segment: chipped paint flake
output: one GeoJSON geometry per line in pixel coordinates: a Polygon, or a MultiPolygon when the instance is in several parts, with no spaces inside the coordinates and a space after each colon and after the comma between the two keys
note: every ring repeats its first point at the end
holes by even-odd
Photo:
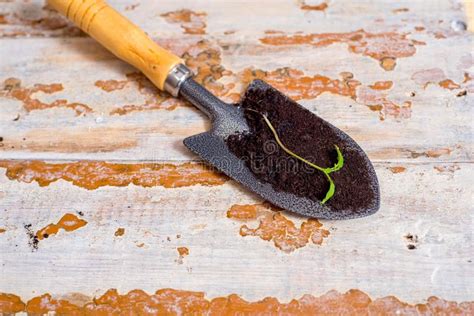
{"type": "Polygon", "coordinates": [[[375,90],[366,86],[362,86],[357,89],[357,94],[356,99],[358,103],[365,105],[371,110],[379,113],[380,120],[384,120],[388,117],[391,117],[397,120],[407,119],[411,117],[411,113],[412,101],[406,101],[400,105],[390,100],[385,92],[381,90],[375,90]]]}
{"type": "Polygon", "coordinates": [[[309,99],[315,98],[326,92],[339,95],[351,97],[354,100],[356,96],[356,89],[361,83],[346,74],[342,79],[332,79],[328,77],[320,75],[307,75],[302,71],[286,67],[271,71],[267,71],[256,69],[246,69],[239,74],[240,79],[244,86],[247,86],[252,80],[261,79],[267,82],[283,93],[289,96],[294,100],[309,99]]]}
{"type": "Polygon", "coordinates": [[[452,151],[452,149],[448,148],[436,148],[438,149],[433,149],[422,152],[418,152],[412,151],[411,153],[411,157],[414,158],[422,157],[433,158],[438,158],[444,155],[450,155],[452,151]]]}
{"type": "Polygon", "coordinates": [[[185,34],[201,35],[207,33],[205,32],[206,26],[206,18],[207,14],[204,12],[195,12],[188,9],[181,9],[183,10],[171,11],[160,15],[165,18],[167,22],[180,24],[181,28],[183,29],[185,34]]]}
{"type": "Polygon", "coordinates": [[[17,295],[4,293],[0,293],[0,314],[8,315],[12,314],[19,313],[25,310],[26,304],[22,302],[21,298],[17,295]]]}
{"type": "Polygon", "coordinates": [[[300,34],[288,35],[268,35],[260,39],[261,42],[268,45],[311,45],[317,47],[323,47],[338,43],[346,43],[350,52],[370,57],[379,61],[382,68],[388,71],[395,68],[397,58],[403,58],[413,56],[416,52],[416,45],[424,45],[425,43],[406,38],[408,34],[402,34],[394,32],[376,33],[369,33],[361,29],[353,32],[345,33],[300,34]]]}
{"type": "Polygon", "coordinates": [[[214,171],[205,165],[198,163],[187,163],[176,165],[172,164],[152,163],[127,164],[111,163],[100,161],[85,161],[66,163],[49,163],[41,161],[11,161],[5,160],[0,162],[0,168],[6,168],[6,175],[9,179],[27,183],[35,181],[41,186],[47,186],[51,183],[61,179],[88,190],[93,190],[105,186],[126,186],[132,183],[135,185],[144,187],[161,186],[168,188],[183,187],[200,184],[209,186],[220,185],[227,181],[226,177],[214,171]]]}
{"type": "Polygon", "coordinates": [[[395,174],[402,173],[406,171],[406,167],[400,166],[394,166],[389,168],[390,171],[395,174]]]}
{"type": "Polygon", "coordinates": [[[78,218],[75,214],[66,213],[56,224],[52,223],[37,231],[36,235],[35,235],[38,240],[42,240],[58,233],[60,229],[70,232],[78,229],[86,225],[88,221],[78,218]]]}
{"type": "Polygon", "coordinates": [[[460,170],[462,168],[458,165],[436,165],[438,166],[434,166],[433,168],[440,173],[453,173],[456,171],[460,170]]]}
{"type": "Polygon", "coordinates": [[[184,257],[188,256],[189,254],[190,253],[188,248],[186,247],[178,247],[177,249],[179,256],[177,260],[175,261],[179,264],[183,264],[184,260],[183,262],[184,257]]]}
{"type": "Polygon", "coordinates": [[[302,10],[315,11],[325,11],[328,7],[328,3],[325,1],[315,0],[317,1],[307,0],[300,0],[300,7],[302,10]]]}
{"type": "MultiPolygon", "coordinates": [[[[184,47],[181,56],[184,60],[187,66],[191,68],[195,74],[194,80],[205,87],[218,97],[222,97],[224,101],[236,102],[240,95],[230,93],[235,86],[235,83],[222,83],[218,81],[225,76],[229,76],[233,73],[225,69],[222,65],[221,48],[207,40],[200,40],[184,47]]],[[[131,73],[127,75],[127,80],[115,82],[111,84],[111,80],[103,80],[99,84],[104,91],[104,84],[109,90],[114,91],[118,87],[129,84],[135,87],[138,91],[145,99],[145,103],[136,105],[132,104],[122,106],[112,110],[110,114],[126,115],[132,112],[139,111],[160,109],[173,110],[180,106],[189,106],[187,102],[173,97],[166,93],[159,90],[141,73],[131,73]]],[[[169,48],[165,43],[163,46],[169,48]]]]}
{"type": "Polygon", "coordinates": [[[59,99],[49,103],[43,102],[33,96],[37,93],[53,94],[63,90],[63,86],[59,83],[45,84],[36,84],[32,87],[22,87],[20,79],[14,78],[9,78],[4,81],[3,88],[0,92],[0,97],[3,97],[16,100],[22,102],[23,108],[28,112],[36,110],[42,110],[54,108],[68,108],[73,110],[78,115],[93,111],[90,107],[84,104],[78,103],[71,103],[64,99],[59,99]]]}
{"type": "Polygon", "coordinates": [[[275,246],[284,252],[289,253],[294,251],[299,248],[306,246],[310,242],[320,246],[323,242],[323,240],[329,236],[329,231],[322,228],[322,224],[317,220],[313,219],[309,219],[301,223],[299,229],[295,224],[281,213],[282,210],[271,206],[268,204],[255,204],[251,205],[234,205],[227,211],[227,217],[233,219],[246,222],[259,220],[257,228],[249,228],[246,223],[240,227],[240,236],[256,236],[265,241],[272,241],[275,246]]]}
{"type": "Polygon", "coordinates": [[[125,233],[125,229],[123,228],[117,228],[117,229],[114,234],[114,236],[119,237],[123,236],[125,233]]]}
{"type": "Polygon", "coordinates": [[[234,294],[224,297],[217,297],[213,299],[207,299],[204,292],[197,292],[169,289],[161,289],[150,295],[142,290],[133,290],[121,296],[116,289],[110,289],[101,296],[93,299],[83,304],[73,303],[65,299],[55,299],[48,293],[33,298],[25,304],[17,295],[0,293],[0,312],[6,314],[21,312],[25,312],[32,315],[39,315],[49,313],[55,313],[61,315],[102,315],[123,314],[146,315],[277,315],[335,315],[430,315],[435,314],[458,315],[472,315],[474,311],[474,302],[453,302],[432,296],[427,299],[425,303],[413,304],[406,303],[393,296],[388,296],[376,299],[372,299],[365,293],[360,290],[352,289],[344,293],[340,293],[334,290],[328,292],[318,297],[307,294],[298,299],[294,299],[287,303],[282,303],[274,297],[267,297],[260,301],[249,302],[234,294]]]}
{"type": "Polygon", "coordinates": [[[393,82],[391,81],[378,81],[371,85],[369,85],[370,88],[374,90],[388,90],[392,88],[393,84],[393,82]]]}

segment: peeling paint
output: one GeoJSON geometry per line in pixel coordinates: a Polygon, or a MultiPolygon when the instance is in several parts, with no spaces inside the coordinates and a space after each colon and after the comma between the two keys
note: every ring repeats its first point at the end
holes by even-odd
{"type": "Polygon", "coordinates": [[[114,236],[119,237],[123,236],[125,233],[125,229],[123,228],[117,228],[117,229],[114,234],[114,236]]]}
{"type": "Polygon", "coordinates": [[[391,172],[395,174],[400,173],[402,173],[406,171],[406,167],[400,166],[394,166],[389,168],[391,172]]]}
{"type": "Polygon", "coordinates": [[[4,81],[3,88],[0,92],[0,97],[4,97],[22,102],[23,108],[28,112],[36,110],[41,110],[55,108],[68,108],[73,110],[78,115],[93,111],[90,107],[81,103],[70,103],[64,99],[59,99],[49,103],[43,102],[32,96],[38,93],[53,94],[63,90],[63,86],[59,83],[45,84],[36,84],[32,87],[21,87],[21,81],[16,78],[9,78],[4,81]]]}
{"type": "Polygon", "coordinates": [[[179,256],[179,258],[175,261],[179,264],[183,264],[183,258],[189,255],[189,249],[186,247],[178,247],[177,249],[179,256]]]}
{"type": "Polygon", "coordinates": [[[99,80],[95,82],[95,86],[96,86],[107,92],[111,92],[116,90],[120,90],[124,88],[127,85],[128,81],[108,80],[99,80]]]}
{"type": "Polygon", "coordinates": [[[272,241],[277,248],[287,253],[293,252],[297,249],[305,246],[310,242],[317,245],[321,245],[324,239],[330,235],[328,230],[321,228],[323,226],[317,219],[309,219],[301,223],[300,228],[296,227],[295,223],[284,216],[279,208],[273,207],[268,204],[255,204],[251,205],[234,205],[227,211],[227,218],[245,222],[258,220],[258,226],[255,228],[250,228],[245,224],[240,227],[240,235],[244,237],[247,236],[256,236],[265,241],[272,241]]]}
{"type": "Polygon", "coordinates": [[[378,81],[371,85],[369,85],[370,88],[374,90],[388,90],[392,88],[393,84],[393,82],[391,81],[378,81]]]}
{"type": "Polygon", "coordinates": [[[7,25],[11,28],[0,31],[0,38],[4,37],[9,38],[28,36],[44,37],[45,36],[67,36],[71,37],[86,36],[81,30],[55,11],[46,6],[34,13],[34,17],[30,17],[22,13],[4,14],[0,15],[0,24],[7,25]]]}
{"type": "Polygon", "coordinates": [[[361,84],[359,81],[351,79],[351,75],[341,79],[332,79],[326,76],[316,75],[311,76],[305,75],[303,71],[286,67],[271,71],[267,71],[256,69],[244,69],[239,75],[241,81],[245,87],[253,80],[260,79],[264,80],[294,100],[309,99],[315,98],[326,92],[350,97],[355,100],[356,94],[356,88],[361,84]]]}
{"type": "Polygon", "coordinates": [[[0,313],[6,315],[18,313],[24,311],[26,307],[26,304],[22,302],[21,298],[18,296],[11,294],[4,293],[0,293],[0,313]]]}
{"type": "Polygon", "coordinates": [[[425,88],[430,84],[436,83],[441,81],[445,79],[446,77],[447,76],[443,73],[445,72],[439,68],[429,68],[431,69],[426,69],[418,71],[414,73],[413,74],[411,78],[413,81],[419,85],[422,85],[424,89],[425,88]]]}
{"type": "Polygon", "coordinates": [[[207,33],[205,32],[206,26],[206,18],[207,14],[204,12],[195,12],[188,9],[183,9],[181,10],[168,12],[160,15],[165,18],[167,22],[180,24],[181,28],[183,29],[185,34],[197,34],[201,35],[207,33]]]}
{"type": "Polygon", "coordinates": [[[146,187],[161,186],[168,188],[184,187],[200,184],[210,186],[220,185],[226,182],[227,178],[223,175],[214,171],[205,165],[198,163],[171,164],[155,163],[145,163],[131,164],[111,163],[100,161],[85,161],[66,163],[49,163],[41,161],[18,161],[0,160],[0,168],[5,168],[7,177],[12,180],[28,183],[35,181],[41,186],[47,186],[51,183],[61,179],[88,190],[93,190],[105,186],[127,186],[132,183],[138,186],[146,187]]]}
{"type": "MultiPolygon", "coordinates": [[[[207,40],[200,40],[189,45],[183,48],[184,52],[181,56],[184,60],[187,66],[191,68],[195,74],[194,80],[205,87],[218,97],[222,97],[224,101],[236,102],[240,94],[230,94],[231,90],[235,87],[235,83],[221,83],[217,81],[225,76],[229,76],[233,73],[225,69],[222,65],[221,48],[207,40]]],[[[112,110],[110,114],[126,115],[132,112],[158,109],[173,110],[180,106],[189,106],[187,102],[173,97],[166,93],[159,90],[141,73],[132,73],[127,75],[127,80],[115,82],[111,82],[111,80],[102,80],[101,83],[95,82],[103,90],[107,89],[113,91],[128,83],[136,86],[141,95],[145,96],[145,103],[138,105],[125,105],[112,110]]]]}
{"type": "Polygon", "coordinates": [[[35,236],[38,240],[42,240],[58,233],[62,229],[69,232],[76,230],[86,225],[87,221],[79,218],[73,214],[67,213],[55,224],[52,223],[37,231],[35,236]]]}
{"type": "Polygon", "coordinates": [[[325,11],[328,7],[328,3],[324,1],[321,1],[315,4],[309,4],[310,1],[306,0],[301,0],[300,3],[300,7],[302,10],[317,11],[325,11]]]}
{"type": "Polygon", "coordinates": [[[446,79],[442,81],[441,81],[438,83],[440,87],[451,90],[458,89],[461,87],[460,85],[454,82],[450,79],[446,79]]]}
{"type": "Polygon", "coordinates": [[[440,173],[453,173],[461,169],[459,165],[437,165],[439,166],[434,166],[433,168],[440,173]]]}
{"type": "Polygon", "coordinates": [[[411,79],[416,83],[423,86],[425,90],[429,84],[435,84],[442,88],[450,90],[454,90],[462,88],[466,88],[470,91],[468,82],[471,80],[469,73],[465,72],[463,81],[461,83],[457,83],[447,77],[443,70],[439,68],[429,68],[431,69],[426,69],[415,72],[412,76],[411,79]]]}
{"type": "Polygon", "coordinates": [[[411,157],[414,158],[422,157],[433,158],[438,158],[444,155],[450,155],[452,151],[452,149],[448,148],[437,148],[439,149],[426,150],[428,151],[420,152],[416,152],[412,151],[411,153],[411,157]]]}
{"type": "Polygon", "coordinates": [[[362,86],[357,89],[356,99],[358,103],[365,105],[371,110],[379,113],[379,119],[384,121],[387,117],[391,117],[397,120],[406,119],[411,118],[411,113],[412,101],[406,101],[399,105],[388,99],[388,95],[384,92],[380,90],[376,90],[363,86],[362,86]]]}
{"type": "Polygon", "coordinates": [[[170,95],[165,92],[161,91],[157,88],[141,73],[137,72],[126,74],[127,80],[122,81],[112,80],[101,80],[96,82],[95,85],[99,87],[103,90],[109,92],[122,89],[129,83],[135,85],[139,92],[145,99],[144,103],[137,105],[130,104],[119,107],[111,111],[109,115],[124,115],[133,112],[138,111],[160,109],[164,109],[170,111],[176,109],[177,107],[185,104],[185,102],[170,96],[170,95]]]}
{"type": "Polygon", "coordinates": [[[323,47],[338,43],[346,43],[350,52],[370,57],[379,61],[382,68],[388,71],[395,68],[397,58],[403,58],[413,56],[416,52],[416,45],[425,45],[425,43],[406,38],[408,34],[402,34],[394,32],[376,33],[369,33],[361,29],[353,32],[345,33],[300,34],[288,35],[268,35],[260,39],[261,42],[268,45],[311,45],[317,47],[323,47]]]}
{"type": "Polygon", "coordinates": [[[246,301],[236,294],[211,299],[207,299],[204,292],[197,292],[169,289],[161,289],[150,295],[141,290],[133,290],[124,295],[120,295],[116,289],[110,289],[101,296],[91,299],[85,304],[75,304],[65,299],[55,299],[48,293],[33,298],[25,304],[17,295],[0,293],[0,312],[6,314],[24,312],[35,315],[54,313],[61,315],[109,315],[122,314],[145,315],[308,315],[344,315],[348,314],[359,315],[431,315],[435,314],[458,315],[472,315],[474,311],[474,302],[459,302],[449,301],[433,296],[429,297],[424,303],[412,304],[406,303],[393,296],[373,299],[361,290],[353,289],[343,293],[332,290],[318,297],[307,294],[298,299],[294,299],[287,303],[281,303],[277,298],[267,297],[262,300],[253,302],[246,301]]]}

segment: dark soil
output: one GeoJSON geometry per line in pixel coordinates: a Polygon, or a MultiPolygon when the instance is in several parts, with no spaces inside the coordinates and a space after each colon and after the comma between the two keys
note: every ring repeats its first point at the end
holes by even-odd
{"type": "Polygon", "coordinates": [[[233,135],[229,136],[226,141],[230,150],[245,162],[258,179],[271,184],[276,191],[286,191],[301,197],[306,197],[314,201],[323,201],[329,187],[329,182],[323,173],[290,156],[279,147],[271,131],[260,114],[265,114],[276,130],[283,144],[293,152],[315,164],[322,167],[331,167],[337,162],[337,155],[334,145],[339,146],[344,158],[344,166],[338,171],[330,174],[336,186],[335,195],[324,204],[335,210],[347,210],[358,213],[372,206],[374,202],[375,195],[370,175],[365,172],[367,165],[365,155],[356,148],[346,142],[332,126],[300,105],[281,94],[270,90],[249,89],[240,104],[245,110],[245,116],[250,128],[250,133],[233,135]],[[251,109],[260,112],[256,113],[247,109],[251,109]]]}

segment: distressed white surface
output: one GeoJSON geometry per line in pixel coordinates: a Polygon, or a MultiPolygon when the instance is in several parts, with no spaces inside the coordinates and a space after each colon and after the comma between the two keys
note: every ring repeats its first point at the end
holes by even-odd
{"type": "MultiPolygon", "coordinates": [[[[197,186],[177,189],[126,187],[103,187],[91,192],[60,180],[46,187],[9,180],[0,169],[0,226],[8,230],[0,236],[0,292],[15,293],[25,299],[44,292],[59,294],[77,292],[89,295],[100,294],[110,287],[123,292],[137,288],[151,291],[165,287],[203,291],[210,297],[236,293],[251,301],[272,295],[284,301],[309,293],[317,295],[332,289],[343,291],[356,287],[374,297],[393,295],[404,301],[417,302],[432,295],[451,300],[473,300],[474,286],[472,233],[473,229],[472,93],[456,98],[456,92],[431,85],[424,89],[410,79],[417,70],[441,68],[452,81],[462,82],[464,72],[474,72],[461,64],[461,60],[472,57],[472,34],[462,32],[439,41],[429,34],[412,32],[415,25],[431,26],[434,20],[442,19],[446,22],[463,17],[462,10],[450,1],[393,2],[389,1],[332,1],[326,12],[301,11],[295,1],[142,1],[134,11],[123,11],[132,1],[109,1],[155,38],[165,41],[195,41],[197,37],[183,35],[178,25],[167,23],[159,14],[183,8],[207,12],[207,34],[202,37],[222,47],[223,66],[236,73],[247,67],[270,70],[286,66],[302,70],[309,75],[319,74],[338,79],[340,72],[349,71],[365,85],[382,80],[392,80],[395,86],[389,92],[390,99],[398,102],[413,101],[410,119],[380,121],[377,113],[347,97],[325,94],[301,103],[354,137],[374,160],[382,191],[382,208],[375,216],[343,222],[323,221],[332,233],[321,246],[309,245],[288,255],[258,238],[238,236],[239,224],[226,218],[226,211],[233,204],[254,203],[255,197],[232,183],[214,187],[197,186]],[[325,47],[297,46],[275,47],[258,44],[266,29],[305,33],[350,32],[361,28],[373,32],[393,31],[412,33],[409,38],[427,42],[427,46],[418,46],[415,56],[397,59],[397,67],[391,72],[384,71],[374,59],[349,52],[345,43],[325,47]],[[40,243],[39,251],[31,252],[23,225],[31,222],[35,230],[58,220],[65,212],[82,211],[89,225],[71,233],[61,233],[40,243]],[[448,156],[412,158],[412,154],[442,148],[453,150],[448,156]],[[191,250],[183,265],[176,264],[178,246],[186,246],[191,250]],[[408,250],[404,236],[409,233],[419,236],[418,249],[408,250]],[[461,168],[453,173],[436,171],[434,166],[454,164],[461,168]],[[408,170],[395,175],[387,168],[402,165],[408,170]],[[394,8],[410,7],[410,12],[404,15],[391,13],[394,8]],[[125,227],[126,233],[122,238],[114,238],[117,227],[125,227]],[[224,35],[225,30],[236,30],[236,34],[224,35]],[[383,22],[374,25],[373,19],[382,18],[383,22]]],[[[0,97],[0,130],[5,146],[0,148],[0,159],[84,160],[137,161],[187,161],[198,159],[186,151],[181,142],[184,137],[203,131],[208,127],[205,117],[192,108],[182,107],[172,111],[159,110],[135,112],[120,117],[107,114],[118,106],[140,101],[141,96],[133,86],[109,93],[94,86],[96,80],[125,79],[124,74],[132,70],[87,38],[52,37],[55,31],[45,31],[43,36],[0,38],[0,81],[10,77],[20,78],[24,87],[39,83],[62,83],[66,89],[52,95],[37,95],[42,100],[64,99],[89,105],[94,112],[77,117],[72,110],[58,109],[24,112],[20,102],[0,97]],[[135,147],[113,150],[125,141],[136,141],[135,147]],[[19,112],[22,119],[13,121],[19,112]]],[[[24,13],[26,9],[40,12],[41,1],[30,2],[0,2],[0,13],[24,13]]],[[[29,26],[0,25],[0,34],[14,29],[32,32],[29,26]]]]}

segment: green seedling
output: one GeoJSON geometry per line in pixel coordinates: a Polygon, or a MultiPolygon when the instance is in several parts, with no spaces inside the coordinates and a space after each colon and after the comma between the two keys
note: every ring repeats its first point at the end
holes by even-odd
{"type": "Polygon", "coordinates": [[[263,114],[254,110],[248,109],[261,115],[272,132],[277,143],[285,152],[299,160],[316,169],[324,173],[329,182],[330,185],[325,197],[320,204],[324,204],[335,194],[335,185],[331,177],[330,178],[330,173],[340,170],[344,164],[344,158],[338,146],[334,144],[337,154],[337,160],[336,164],[332,167],[324,168],[312,163],[293,152],[286,147],[281,141],[275,129],[267,117],[263,114]]]}

